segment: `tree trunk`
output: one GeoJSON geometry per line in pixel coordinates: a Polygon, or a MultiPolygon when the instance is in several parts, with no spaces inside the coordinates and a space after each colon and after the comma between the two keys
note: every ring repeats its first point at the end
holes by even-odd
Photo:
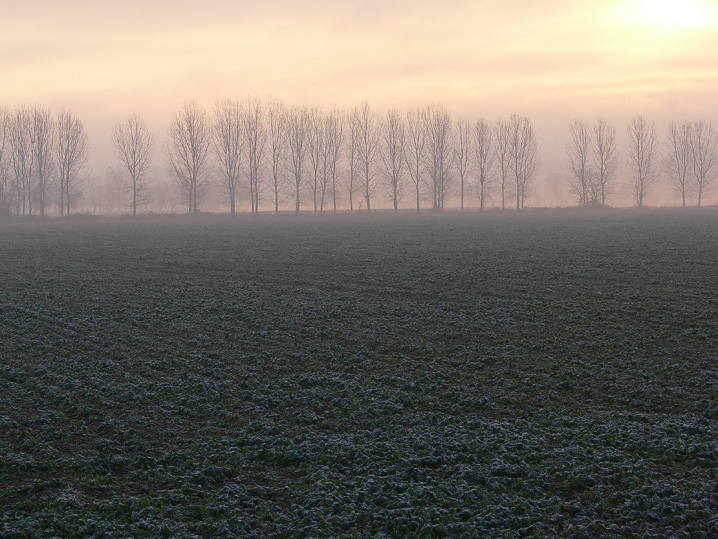
{"type": "Polygon", "coordinates": [[[521,189],[519,185],[517,183],[516,196],[516,206],[517,212],[520,208],[520,203],[521,193],[521,189]]]}
{"type": "Polygon", "coordinates": [[[371,209],[370,204],[370,187],[369,182],[370,180],[368,158],[365,167],[365,195],[367,206],[367,213],[370,213],[371,209]]]}

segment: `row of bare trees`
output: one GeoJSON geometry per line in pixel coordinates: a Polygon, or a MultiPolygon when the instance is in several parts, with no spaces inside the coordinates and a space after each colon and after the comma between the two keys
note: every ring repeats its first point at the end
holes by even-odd
{"type": "MultiPolygon", "coordinates": [[[[626,147],[627,162],[634,199],[637,206],[643,206],[646,195],[655,184],[663,172],[670,179],[685,207],[689,196],[694,194],[700,207],[704,194],[713,184],[717,171],[718,151],[718,132],[713,124],[704,121],[671,123],[665,141],[665,154],[661,155],[655,123],[640,115],[633,118],[628,125],[628,135],[626,147]]],[[[619,164],[615,128],[600,116],[592,126],[586,121],[573,120],[569,127],[570,139],[566,146],[569,170],[568,183],[572,194],[579,205],[605,205],[607,195],[611,192],[619,164]]]]}
{"type": "MultiPolygon", "coordinates": [[[[406,195],[413,199],[418,213],[423,199],[429,201],[433,209],[444,209],[447,193],[456,192],[463,211],[466,197],[475,195],[482,211],[491,193],[499,196],[503,209],[514,195],[516,209],[522,208],[539,166],[536,137],[530,119],[517,113],[491,124],[482,118],[472,122],[462,117],[455,121],[441,104],[400,113],[395,108],[380,116],[374,113],[366,101],[346,112],[335,108],[325,114],[316,108],[288,107],[278,101],[263,102],[257,98],[242,100],[225,99],[217,102],[211,115],[194,102],[188,102],[173,118],[165,151],[169,170],[185,193],[189,212],[198,212],[199,204],[213,178],[221,186],[232,213],[236,212],[240,192],[248,190],[252,213],[259,212],[260,198],[269,192],[274,211],[278,213],[281,199],[294,198],[295,213],[308,204],[316,212],[336,209],[342,188],[347,196],[350,211],[364,206],[369,213],[378,188],[387,196],[396,212],[406,195]]],[[[714,180],[718,155],[718,133],[712,124],[703,121],[672,123],[665,144],[665,154],[661,160],[654,122],[638,115],[629,122],[626,154],[635,205],[643,206],[646,194],[664,172],[671,180],[685,207],[687,196],[696,195],[698,207],[714,180]]],[[[593,124],[575,119],[569,126],[570,139],[567,145],[569,189],[579,205],[604,205],[615,186],[619,163],[615,128],[600,116],[593,124]]],[[[133,214],[147,191],[146,181],[154,145],[146,125],[134,114],[123,123],[114,125],[113,140],[117,154],[131,178],[133,214]]]]}
{"type": "Polygon", "coordinates": [[[401,201],[409,192],[419,212],[423,200],[429,199],[432,209],[443,209],[448,194],[455,190],[459,195],[462,209],[469,191],[476,189],[483,210],[490,189],[496,181],[500,187],[503,208],[510,193],[516,193],[516,208],[521,207],[539,165],[535,133],[529,119],[517,113],[493,126],[481,119],[473,123],[465,119],[454,120],[444,107],[435,105],[402,113],[393,109],[382,115],[375,114],[366,101],[346,112],[335,108],[326,113],[314,108],[289,107],[278,101],[263,102],[255,97],[244,100],[225,99],[217,102],[211,114],[194,102],[187,102],[173,117],[165,150],[168,169],[186,194],[188,211],[195,212],[213,177],[221,187],[232,213],[236,212],[240,192],[249,192],[251,211],[256,213],[268,192],[275,212],[279,211],[280,201],[293,198],[295,212],[308,205],[314,212],[335,211],[344,190],[350,211],[363,207],[370,213],[378,190],[382,190],[397,212],[401,201]]]}
{"type": "Polygon", "coordinates": [[[573,120],[569,126],[569,133],[570,139],[566,146],[569,170],[568,182],[572,194],[581,206],[598,204],[605,205],[608,196],[618,168],[618,163],[615,128],[603,118],[598,118],[592,126],[586,121],[573,120]]]}
{"type": "Polygon", "coordinates": [[[12,213],[19,216],[37,214],[44,216],[51,201],[57,202],[61,214],[69,213],[83,178],[88,157],[89,143],[82,123],[74,113],[63,110],[56,113],[40,107],[19,107],[12,111],[0,107],[0,216],[12,213]]]}
{"type": "MultiPolygon", "coordinates": [[[[219,187],[231,212],[236,213],[241,197],[247,195],[253,214],[270,204],[278,214],[280,205],[291,201],[296,213],[307,207],[315,212],[334,211],[344,200],[351,211],[364,208],[369,213],[381,192],[396,212],[407,198],[419,213],[423,205],[441,211],[449,195],[457,196],[462,210],[470,198],[483,210],[490,196],[501,200],[501,207],[523,207],[539,165],[536,136],[531,121],[519,113],[493,123],[483,120],[454,119],[447,109],[438,104],[402,112],[395,109],[377,115],[366,101],[349,110],[288,107],[284,103],[251,97],[243,100],[222,99],[209,112],[195,102],[187,102],[172,118],[164,151],[167,169],[181,190],[188,212],[197,212],[210,187],[219,187]]],[[[69,214],[86,176],[89,144],[82,122],[72,112],[20,107],[12,111],[0,108],[0,214],[43,215],[51,201],[58,204],[61,215],[69,214]]],[[[627,126],[626,161],[636,205],[643,206],[646,195],[662,175],[669,177],[684,205],[694,196],[699,207],[715,180],[718,154],[718,133],[712,124],[704,121],[671,123],[661,155],[654,122],[637,115],[627,126]]],[[[569,124],[570,139],[566,145],[569,189],[579,205],[604,205],[615,188],[619,162],[615,128],[603,117],[592,123],[576,120],[569,124]]],[[[111,193],[126,199],[121,206],[135,212],[150,199],[155,142],[145,122],[135,113],[112,127],[111,139],[123,173],[114,170],[111,193]]]]}
{"type": "Polygon", "coordinates": [[[685,208],[687,196],[695,195],[697,206],[701,206],[704,195],[713,185],[716,175],[718,163],[718,132],[712,123],[702,121],[671,123],[666,141],[663,167],[680,197],[685,208]]]}
{"type": "MultiPolygon", "coordinates": [[[[82,185],[88,174],[89,141],[83,123],[74,113],[64,110],[55,113],[40,107],[19,107],[12,112],[0,107],[0,216],[12,213],[18,216],[37,214],[44,216],[52,201],[57,203],[60,215],[69,215],[76,201],[82,194],[82,185]]],[[[153,138],[143,121],[136,114],[129,116],[125,122],[115,124],[112,133],[112,141],[115,147],[117,156],[129,174],[132,212],[136,214],[138,206],[148,200],[148,179],[154,148],[153,138]]]]}
{"type": "MultiPolygon", "coordinates": [[[[369,212],[379,187],[397,212],[402,199],[409,195],[420,212],[422,200],[429,200],[433,209],[443,209],[448,192],[456,192],[462,210],[467,196],[476,196],[482,211],[491,193],[499,196],[503,209],[512,195],[517,209],[522,207],[539,166],[536,137],[530,119],[518,113],[492,124],[481,118],[473,122],[463,118],[454,121],[448,111],[438,104],[401,113],[394,109],[379,117],[366,101],[346,112],[335,108],[326,114],[315,108],[288,107],[276,100],[265,104],[256,97],[242,101],[227,99],[217,102],[211,116],[194,102],[187,103],[173,119],[166,153],[169,170],[186,193],[189,212],[198,212],[198,203],[213,177],[218,179],[234,214],[240,192],[248,190],[252,212],[259,212],[260,197],[269,192],[274,211],[279,212],[280,200],[292,196],[296,213],[306,204],[319,213],[330,207],[335,212],[340,191],[344,188],[350,211],[363,206],[369,212]]],[[[655,124],[638,115],[628,124],[627,162],[635,204],[642,207],[646,194],[664,172],[672,181],[685,207],[687,195],[696,194],[698,206],[714,181],[718,134],[712,124],[702,121],[671,124],[666,142],[664,158],[660,158],[655,124]]],[[[619,163],[615,128],[600,116],[593,124],[575,119],[569,126],[570,139],[567,145],[569,189],[579,205],[604,205],[615,186],[619,163]]],[[[153,146],[150,134],[136,116],[131,116],[124,125],[115,125],[113,141],[133,183],[133,211],[136,211],[137,192],[149,163],[153,146]]]]}

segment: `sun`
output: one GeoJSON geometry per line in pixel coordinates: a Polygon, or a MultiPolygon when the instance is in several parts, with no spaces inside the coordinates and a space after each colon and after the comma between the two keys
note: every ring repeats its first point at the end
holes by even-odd
{"type": "Polygon", "coordinates": [[[713,25],[716,21],[716,10],[715,3],[703,0],[633,0],[623,5],[620,9],[619,16],[626,24],[678,29],[685,29],[698,28],[713,25]]]}

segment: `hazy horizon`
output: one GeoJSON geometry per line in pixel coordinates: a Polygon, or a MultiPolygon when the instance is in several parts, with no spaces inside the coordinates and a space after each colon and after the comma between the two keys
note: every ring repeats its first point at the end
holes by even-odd
{"type": "MultiPolygon", "coordinates": [[[[34,105],[71,109],[84,121],[90,140],[91,176],[103,176],[107,166],[117,166],[110,138],[111,126],[135,111],[148,123],[157,143],[153,169],[159,178],[166,177],[162,148],[171,116],[185,101],[194,99],[209,109],[218,98],[254,95],[304,106],[349,107],[365,99],[379,112],[441,102],[455,117],[498,119],[518,110],[534,121],[542,164],[535,181],[538,186],[556,183],[556,175],[566,175],[565,147],[570,119],[604,116],[616,127],[621,151],[629,118],[639,113],[655,121],[662,142],[669,121],[702,119],[718,122],[718,55],[717,8],[715,2],[658,0],[573,3],[561,0],[546,0],[526,5],[522,2],[414,2],[332,3],[324,0],[262,3],[218,1],[197,5],[189,0],[171,3],[130,1],[111,5],[83,0],[67,5],[12,0],[7,3],[1,31],[4,54],[0,60],[1,106],[34,105]]],[[[571,204],[570,198],[557,187],[551,195],[539,192],[531,205],[571,204]]],[[[678,202],[665,180],[649,197],[647,204],[658,205],[678,202]]],[[[627,194],[610,201],[615,204],[631,203],[627,194]]],[[[625,178],[625,165],[619,173],[619,182],[625,178]]],[[[717,201],[713,191],[705,203],[717,201]]]]}
{"type": "Polygon", "coordinates": [[[0,82],[0,537],[695,537],[718,537],[718,0],[173,0],[2,0],[0,82]]]}

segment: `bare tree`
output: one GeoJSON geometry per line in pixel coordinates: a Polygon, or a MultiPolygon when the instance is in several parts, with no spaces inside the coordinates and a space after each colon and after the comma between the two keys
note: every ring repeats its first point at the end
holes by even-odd
{"type": "Polygon", "coordinates": [[[472,130],[470,122],[466,119],[462,118],[456,122],[456,133],[454,151],[454,161],[456,164],[460,182],[460,209],[464,211],[464,205],[465,185],[473,151],[472,130]]]}
{"type": "Polygon", "coordinates": [[[127,170],[129,175],[132,200],[131,206],[133,215],[136,215],[138,205],[147,203],[150,194],[147,175],[150,169],[154,152],[154,140],[144,121],[136,113],[131,115],[123,122],[114,124],[111,138],[116,151],[116,156],[127,170]]]}
{"type": "Polygon", "coordinates": [[[348,186],[349,201],[350,213],[354,211],[354,194],[358,183],[360,168],[359,159],[360,161],[360,153],[359,149],[361,136],[359,107],[355,107],[348,113],[348,119],[350,131],[349,151],[348,155],[349,173],[347,180],[348,186]]]}
{"type": "Polygon", "coordinates": [[[715,178],[715,168],[718,157],[718,133],[712,123],[708,123],[704,121],[698,121],[693,124],[691,132],[691,150],[693,166],[693,174],[697,196],[697,206],[701,206],[703,196],[707,190],[711,187],[715,178]]]}
{"type": "Polygon", "coordinates": [[[440,105],[434,105],[429,108],[427,113],[428,119],[427,139],[428,149],[428,169],[430,173],[433,192],[433,208],[442,211],[450,180],[452,137],[452,124],[450,112],[440,105]]]}
{"type": "Polygon", "coordinates": [[[104,181],[102,185],[102,206],[105,213],[116,213],[121,211],[127,207],[126,194],[130,187],[130,181],[123,169],[110,166],[106,169],[104,181]]]}
{"type": "Polygon", "coordinates": [[[387,190],[392,201],[394,211],[398,213],[398,205],[401,197],[405,158],[404,154],[405,144],[405,127],[400,113],[396,110],[392,109],[387,114],[382,126],[380,154],[386,179],[387,190]]]}
{"type": "Polygon", "coordinates": [[[86,190],[86,198],[90,205],[92,214],[96,215],[101,212],[102,212],[105,199],[105,186],[103,182],[100,178],[91,178],[88,186],[86,190]]]}
{"type": "Polygon", "coordinates": [[[212,126],[212,148],[219,164],[221,184],[229,199],[230,205],[230,211],[232,215],[236,214],[237,198],[237,193],[239,186],[245,138],[244,133],[244,116],[243,103],[228,98],[217,102],[214,108],[214,120],[212,126]]]}
{"type": "Polygon", "coordinates": [[[371,213],[371,198],[374,193],[376,185],[376,181],[372,171],[379,152],[379,130],[377,120],[368,102],[364,101],[355,111],[358,116],[359,138],[358,153],[360,165],[363,171],[363,182],[364,194],[367,207],[367,213],[371,213]]]}
{"type": "Polygon", "coordinates": [[[593,167],[596,182],[600,191],[600,195],[601,205],[605,206],[607,196],[610,194],[611,186],[614,180],[618,166],[618,162],[616,146],[616,132],[614,127],[603,117],[598,117],[593,128],[593,167]]]}
{"type": "Polygon", "coordinates": [[[248,99],[246,104],[245,125],[245,134],[247,141],[248,164],[249,169],[250,196],[252,204],[252,213],[258,213],[261,175],[261,170],[266,144],[267,134],[264,119],[265,111],[260,99],[255,97],[248,99]]]}
{"type": "Polygon", "coordinates": [[[426,142],[427,136],[427,117],[426,112],[420,109],[407,111],[406,120],[406,126],[407,138],[405,152],[405,157],[410,178],[414,186],[416,198],[416,212],[420,213],[420,189],[423,182],[423,177],[422,173],[424,168],[426,142]]]}
{"type": "Polygon", "coordinates": [[[126,169],[108,166],[103,177],[97,177],[91,178],[86,189],[87,200],[91,203],[93,213],[98,213],[111,214],[120,212],[130,207],[130,204],[127,199],[127,194],[130,189],[130,182],[128,178],[126,169]]]}
{"type": "Polygon", "coordinates": [[[56,148],[58,156],[57,163],[60,192],[60,214],[66,213],[69,217],[73,199],[80,194],[80,187],[85,178],[85,169],[88,160],[89,142],[83,125],[79,118],[69,111],[59,111],[57,118],[57,143],[56,148]]]}
{"type": "Polygon", "coordinates": [[[12,189],[10,183],[9,165],[11,149],[10,148],[10,115],[6,108],[0,107],[0,218],[10,213],[13,201],[12,189]]]}
{"type": "Polygon", "coordinates": [[[322,132],[321,154],[320,163],[321,167],[320,184],[320,196],[319,211],[323,213],[327,192],[330,182],[330,150],[327,131],[327,116],[323,115],[322,118],[322,132]]]}
{"type": "Polygon", "coordinates": [[[598,195],[595,179],[591,165],[591,154],[593,146],[592,132],[587,121],[573,120],[569,125],[570,140],[566,145],[566,149],[570,174],[568,178],[569,187],[581,207],[596,203],[598,195]]]}
{"type": "Polygon", "coordinates": [[[314,212],[317,213],[318,209],[318,202],[317,198],[320,187],[320,170],[324,146],[324,124],[321,112],[315,108],[308,111],[308,126],[307,134],[308,152],[312,169],[312,176],[311,187],[313,198],[313,202],[314,212]]]}
{"type": "Polygon", "coordinates": [[[502,209],[506,209],[506,198],[508,194],[508,190],[511,171],[511,127],[509,121],[499,120],[495,127],[495,160],[498,166],[498,177],[501,193],[501,201],[502,209]]]}
{"type": "Polygon", "coordinates": [[[630,169],[633,175],[632,185],[637,206],[642,207],[646,194],[658,178],[658,148],[654,121],[649,123],[641,114],[632,119],[628,126],[629,134],[627,149],[630,169]]]}
{"type": "Polygon", "coordinates": [[[485,119],[481,118],[474,123],[473,138],[474,162],[478,183],[480,206],[480,210],[483,211],[485,207],[485,202],[488,188],[492,179],[495,156],[495,151],[493,145],[493,135],[492,128],[485,119]]]}
{"type": "Polygon", "coordinates": [[[325,149],[325,172],[327,169],[331,185],[333,204],[333,210],[336,214],[337,208],[337,169],[342,153],[344,138],[343,132],[344,116],[341,111],[335,108],[325,117],[325,134],[326,138],[325,149]]]}
{"type": "Polygon", "coordinates": [[[516,193],[516,209],[518,210],[523,207],[527,190],[533,177],[538,169],[539,163],[536,140],[532,125],[529,119],[522,115],[515,113],[509,118],[510,134],[510,158],[511,168],[515,183],[516,193]]]}
{"type": "Polygon", "coordinates": [[[666,153],[663,160],[663,167],[681,198],[683,207],[686,206],[687,189],[689,186],[689,172],[692,172],[692,133],[691,124],[687,122],[683,122],[679,125],[671,121],[666,141],[666,153]]]}
{"type": "Polygon", "coordinates": [[[40,215],[44,216],[55,170],[55,126],[52,113],[49,109],[35,108],[32,113],[32,127],[34,132],[33,141],[33,148],[35,168],[35,196],[40,208],[40,215]]]}
{"type": "Polygon", "coordinates": [[[300,109],[294,108],[288,115],[286,134],[287,147],[289,151],[289,158],[291,172],[295,189],[295,213],[298,214],[300,210],[301,196],[301,189],[303,185],[303,174],[308,146],[307,139],[307,135],[309,119],[309,112],[305,109],[300,109]]]}
{"type": "Polygon", "coordinates": [[[178,182],[187,194],[188,213],[198,213],[199,199],[203,194],[210,177],[210,162],[209,158],[212,135],[207,113],[194,101],[185,103],[180,111],[173,117],[169,130],[169,141],[166,146],[166,154],[168,171],[178,182]]]}
{"type": "Polygon", "coordinates": [[[319,209],[323,213],[327,191],[330,187],[333,193],[334,207],[334,212],[336,212],[336,168],[340,153],[342,124],[341,121],[342,116],[337,109],[333,109],[330,113],[321,116],[321,128],[320,161],[321,167],[320,188],[321,192],[319,209]]]}
{"type": "Polygon", "coordinates": [[[34,175],[34,160],[35,154],[34,149],[35,145],[32,112],[29,108],[21,107],[16,110],[11,123],[11,158],[15,181],[16,215],[32,214],[32,183],[34,175]]]}
{"type": "Polygon", "coordinates": [[[286,136],[287,112],[286,108],[280,101],[269,101],[267,108],[267,120],[269,151],[271,161],[272,177],[273,200],[275,211],[275,215],[278,215],[281,179],[281,166],[284,155],[285,143],[286,136]]]}
{"type": "Polygon", "coordinates": [[[168,212],[174,213],[180,205],[180,200],[182,196],[182,192],[179,192],[182,187],[179,183],[172,181],[164,181],[154,185],[153,196],[157,209],[161,212],[170,211],[168,212]]]}

